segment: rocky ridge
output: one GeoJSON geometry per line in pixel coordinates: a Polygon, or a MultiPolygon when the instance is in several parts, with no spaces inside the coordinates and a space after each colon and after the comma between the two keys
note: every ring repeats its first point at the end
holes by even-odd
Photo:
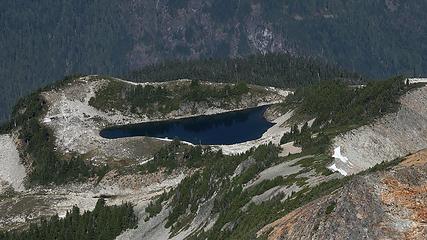
{"type": "Polygon", "coordinates": [[[258,236],[267,235],[269,239],[404,239],[424,239],[427,234],[427,204],[427,149],[406,158],[399,164],[386,171],[364,174],[356,177],[340,189],[329,195],[314,201],[298,209],[268,225],[258,232],[258,236]]]}
{"type": "Polygon", "coordinates": [[[333,141],[333,148],[341,147],[341,155],[348,159],[347,161],[335,160],[334,164],[340,169],[349,174],[354,174],[369,168],[384,161],[390,161],[396,158],[404,156],[408,154],[416,152],[427,147],[427,87],[425,86],[409,92],[401,98],[401,108],[395,113],[389,114],[375,121],[374,123],[360,127],[337,137],[333,141]]]}

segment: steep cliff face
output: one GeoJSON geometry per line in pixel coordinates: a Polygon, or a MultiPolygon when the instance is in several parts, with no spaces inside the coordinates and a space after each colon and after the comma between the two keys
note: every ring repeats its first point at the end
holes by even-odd
{"type": "Polygon", "coordinates": [[[427,86],[410,92],[401,98],[401,106],[398,112],[387,115],[370,125],[363,126],[357,129],[351,131],[334,139],[333,147],[340,147],[342,155],[348,159],[347,163],[341,160],[335,160],[335,166],[349,174],[358,173],[384,161],[389,161],[418,151],[427,147],[427,86]]]}
{"type": "Polygon", "coordinates": [[[374,173],[358,176],[343,187],[332,194],[321,198],[306,205],[294,211],[282,218],[264,227],[257,235],[268,235],[268,239],[425,239],[427,228],[425,224],[427,217],[427,150],[424,150],[408,157],[402,162],[396,166],[383,172],[374,173]]]}

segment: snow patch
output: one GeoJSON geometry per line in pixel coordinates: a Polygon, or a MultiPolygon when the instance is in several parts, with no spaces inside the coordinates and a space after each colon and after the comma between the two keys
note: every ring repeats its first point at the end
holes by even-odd
{"type": "Polygon", "coordinates": [[[341,175],[346,176],[348,175],[348,173],[342,169],[340,169],[336,166],[335,162],[334,164],[327,168],[333,171],[334,172],[339,172],[341,175]]]}
{"type": "Polygon", "coordinates": [[[345,163],[349,162],[348,161],[348,158],[342,155],[341,152],[341,148],[340,146],[334,149],[334,153],[332,157],[333,157],[340,160],[345,163]]]}
{"type": "MultiPolygon", "coordinates": [[[[341,147],[339,146],[334,149],[334,154],[331,156],[333,157],[337,160],[338,160],[345,164],[352,165],[352,163],[348,161],[348,158],[342,155],[341,152],[341,147]]],[[[339,172],[341,175],[346,176],[349,174],[344,170],[337,167],[336,163],[335,163],[329,167],[328,168],[334,172],[339,172]]]]}
{"type": "Polygon", "coordinates": [[[43,123],[48,123],[52,122],[52,119],[47,117],[43,119],[43,123]]]}
{"type": "Polygon", "coordinates": [[[409,78],[407,79],[409,84],[423,83],[427,83],[427,78],[409,78]]]}
{"type": "MultiPolygon", "coordinates": [[[[153,137],[153,139],[155,139],[168,142],[173,142],[174,140],[175,139],[171,139],[167,137],[163,138],[153,137]]],[[[179,142],[190,146],[196,146],[195,144],[185,141],[179,140],[179,142]]]]}

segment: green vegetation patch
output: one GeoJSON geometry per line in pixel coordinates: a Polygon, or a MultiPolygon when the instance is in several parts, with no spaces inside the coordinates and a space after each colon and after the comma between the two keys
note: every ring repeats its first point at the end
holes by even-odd
{"type": "Polygon", "coordinates": [[[329,215],[330,214],[335,210],[336,206],[336,202],[331,202],[330,205],[329,204],[325,211],[325,214],[329,215]]]}
{"type": "Polygon", "coordinates": [[[395,166],[396,166],[402,162],[405,158],[403,157],[399,157],[401,158],[397,158],[391,161],[384,161],[362,172],[362,174],[364,174],[381,171],[385,171],[390,169],[395,166]]]}
{"type": "Polygon", "coordinates": [[[348,177],[343,179],[336,179],[326,182],[324,182],[312,188],[307,188],[294,194],[285,201],[280,201],[285,197],[282,195],[278,195],[273,199],[257,205],[252,203],[245,212],[239,209],[245,204],[242,197],[237,194],[229,204],[234,207],[221,211],[220,215],[214,226],[211,230],[191,239],[207,239],[211,240],[222,239],[255,239],[257,231],[266,225],[296,209],[318,198],[326,195],[341,187],[344,183],[348,181],[348,177]],[[223,228],[226,224],[231,228],[223,228]]]}
{"type": "MultiPolygon", "coordinates": [[[[160,64],[145,67],[126,76],[126,78],[136,81],[149,81],[156,82],[169,81],[179,79],[185,79],[206,80],[214,82],[227,82],[234,83],[242,81],[257,85],[283,87],[287,88],[304,86],[310,84],[316,83],[320,80],[341,79],[345,79],[351,82],[358,82],[360,79],[360,75],[346,71],[334,65],[329,64],[307,57],[296,57],[289,54],[267,54],[263,55],[249,56],[244,58],[222,59],[211,59],[180,61],[171,61],[160,64]]],[[[228,5],[226,0],[215,2],[215,6],[222,8],[228,5]]]]}
{"type": "Polygon", "coordinates": [[[329,169],[325,167],[332,162],[333,158],[328,155],[324,154],[320,154],[310,158],[305,158],[301,160],[294,164],[294,165],[298,165],[304,168],[303,172],[307,172],[313,169],[315,170],[317,174],[324,175],[329,175],[333,173],[329,169]]]}
{"type": "Polygon", "coordinates": [[[172,226],[173,231],[178,226],[185,227],[179,223],[183,216],[186,215],[188,210],[192,213],[196,213],[199,204],[212,197],[215,192],[231,184],[228,176],[232,175],[237,165],[248,157],[248,153],[232,156],[228,156],[224,155],[220,152],[216,152],[208,150],[204,150],[202,157],[205,161],[205,166],[200,170],[190,176],[185,178],[172,193],[172,197],[171,206],[173,206],[170,214],[167,220],[166,227],[172,226]]]}
{"type": "Polygon", "coordinates": [[[37,240],[41,239],[48,240],[90,240],[95,239],[110,240],[114,239],[122,232],[127,229],[137,227],[137,219],[134,213],[132,205],[127,203],[120,206],[105,206],[105,199],[99,199],[93,212],[86,211],[81,214],[80,209],[76,207],[66,214],[65,218],[61,219],[56,215],[48,219],[43,219],[39,224],[31,224],[29,228],[22,231],[0,232],[0,239],[9,240],[37,240]]]}
{"type": "Polygon", "coordinates": [[[12,186],[7,186],[7,188],[2,190],[3,192],[0,193],[0,201],[7,199],[9,199],[17,195],[17,191],[16,193],[12,186]]]}
{"type": "Polygon", "coordinates": [[[210,150],[199,145],[194,147],[191,147],[185,144],[180,143],[178,140],[175,140],[160,149],[160,150],[154,154],[153,159],[137,168],[140,173],[152,173],[162,169],[166,171],[166,173],[170,173],[174,170],[180,167],[195,168],[199,168],[206,165],[207,161],[211,160],[208,153],[210,150]]]}
{"type": "Polygon", "coordinates": [[[152,217],[156,216],[158,214],[162,211],[162,203],[170,198],[172,191],[168,192],[164,191],[156,200],[150,202],[148,206],[145,208],[145,212],[149,214],[148,215],[145,220],[146,221],[152,217]]]}
{"type": "Polygon", "coordinates": [[[217,86],[213,86],[202,84],[197,80],[190,81],[192,83],[172,84],[169,86],[153,85],[137,86],[131,85],[115,80],[110,80],[107,85],[102,87],[96,94],[96,96],[90,99],[89,104],[98,109],[105,111],[109,111],[113,109],[125,112],[130,112],[136,114],[146,114],[151,115],[155,113],[167,114],[174,110],[178,110],[182,103],[197,102],[195,103],[204,102],[210,104],[214,102],[227,103],[239,100],[241,96],[249,92],[249,88],[245,83],[241,82],[233,85],[217,86]]]}
{"type": "Polygon", "coordinates": [[[289,187],[295,184],[300,187],[306,185],[306,180],[308,180],[308,178],[303,177],[305,178],[297,177],[299,174],[298,172],[297,174],[293,174],[286,177],[279,176],[271,180],[265,180],[258,184],[246,190],[245,191],[248,196],[252,197],[258,195],[259,195],[274,187],[279,186],[287,186],[289,187]]]}
{"type": "Polygon", "coordinates": [[[327,124],[328,126],[338,127],[350,125],[363,125],[368,123],[374,119],[387,113],[395,111],[399,105],[399,97],[412,87],[405,84],[404,77],[396,77],[386,80],[368,82],[366,86],[354,87],[350,87],[345,83],[341,81],[326,81],[313,85],[297,89],[294,94],[289,97],[284,104],[297,106],[298,113],[308,114],[316,118],[315,125],[320,126],[327,124]]]}
{"type": "MultiPolygon", "coordinates": [[[[264,181],[248,189],[243,190],[243,185],[255,177],[260,172],[287,159],[278,157],[280,149],[274,145],[270,144],[260,146],[243,154],[231,156],[224,155],[220,152],[215,152],[209,149],[204,149],[200,147],[192,148],[185,153],[184,164],[179,166],[196,167],[200,169],[192,175],[187,177],[173,190],[166,197],[166,193],[158,199],[150,203],[146,210],[148,214],[147,220],[160,212],[162,208],[162,204],[166,199],[170,199],[171,212],[167,220],[166,227],[172,227],[172,232],[177,232],[182,229],[186,228],[191,221],[188,219],[195,216],[199,205],[216,194],[213,211],[220,214],[220,219],[225,218],[232,217],[240,218],[241,210],[250,200],[253,196],[261,194],[267,190],[277,186],[290,186],[294,184],[300,187],[305,187],[307,178],[298,177],[299,173],[284,177],[278,177],[274,179],[264,181]],[[254,163],[237,177],[229,179],[238,165],[249,158],[255,159],[254,163]]],[[[179,162],[173,157],[177,149],[172,143],[160,151],[158,156],[164,156],[151,161],[153,165],[149,169],[157,169],[160,167],[170,165],[170,163],[164,165],[166,161],[179,162]],[[173,154],[171,158],[169,153],[173,154]]],[[[310,158],[311,163],[307,162],[299,162],[306,167],[312,169],[320,168],[324,166],[326,159],[321,156],[310,158]]]]}
{"type": "Polygon", "coordinates": [[[284,159],[279,158],[278,154],[280,149],[276,146],[271,143],[267,145],[262,145],[256,148],[257,149],[252,149],[252,152],[248,152],[255,161],[255,163],[246,170],[234,180],[237,183],[242,184],[246,183],[252,179],[260,172],[267,168],[272,166],[282,161],[284,159]]]}
{"type": "MultiPolygon", "coordinates": [[[[220,152],[216,152],[204,148],[202,152],[197,152],[195,159],[204,159],[197,172],[192,175],[187,177],[179,184],[177,188],[170,192],[172,210],[167,220],[166,227],[172,227],[172,231],[177,232],[187,226],[190,221],[187,219],[195,214],[199,205],[216,194],[213,211],[222,215],[226,212],[232,212],[238,215],[241,208],[247,204],[253,196],[260,194],[273,187],[281,185],[288,186],[295,184],[302,187],[306,184],[306,178],[298,178],[297,174],[286,177],[287,178],[279,177],[268,181],[264,181],[258,185],[244,191],[242,185],[255,177],[258,173],[267,168],[275,165],[283,161],[283,158],[278,157],[279,149],[275,146],[271,144],[260,146],[243,154],[231,156],[224,155],[220,152]],[[249,158],[253,158],[255,163],[234,179],[229,179],[238,165],[249,158]]],[[[150,203],[150,208],[146,210],[150,215],[150,217],[158,213],[161,209],[161,203],[164,199],[150,203]]],[[[192,156],[185,161],[191,162],[192,156]]]]}

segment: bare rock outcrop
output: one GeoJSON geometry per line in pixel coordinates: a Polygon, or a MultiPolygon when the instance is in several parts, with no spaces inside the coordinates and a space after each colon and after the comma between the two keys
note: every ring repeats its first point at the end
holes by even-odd
{"type": "Polygon", "coordinates": [[[0,135],[0,183],[5,183],[0,185],[0,194],[9,186],[13,188],[16,191],[21,191],[25,190],[24,184],[24,180],[26,175],[25,167],[21,164],[19,154],[13,139],[10,135],[0,135]]]}
{"type": "Polygon", "coordinates": [[[329,195],[314,201],[298,209],[268,225],[258,232],[258,236],[268,235],[268,239],[424,239],[427,234],[427,180],[427,150],[412,155],[389,171],[369,174],[358,176],[348,183],[342,188],[329,195]]]}
{"type": "Polygon", "coordinates": [[[401,98],[401,108],[395,113],[389,114],[370,125],[363,126],[335,138],[333,145],[335,148],[340,146],[342,155],[348,158],[347,162],[337,160],[334,162],[337,168],[344,170],[347,174],[354,174],[367,169],[375,165],[384,161],[389,161],[418,151],[427,147],[427,87],[423,87],[409,92],[401,98]]]}

